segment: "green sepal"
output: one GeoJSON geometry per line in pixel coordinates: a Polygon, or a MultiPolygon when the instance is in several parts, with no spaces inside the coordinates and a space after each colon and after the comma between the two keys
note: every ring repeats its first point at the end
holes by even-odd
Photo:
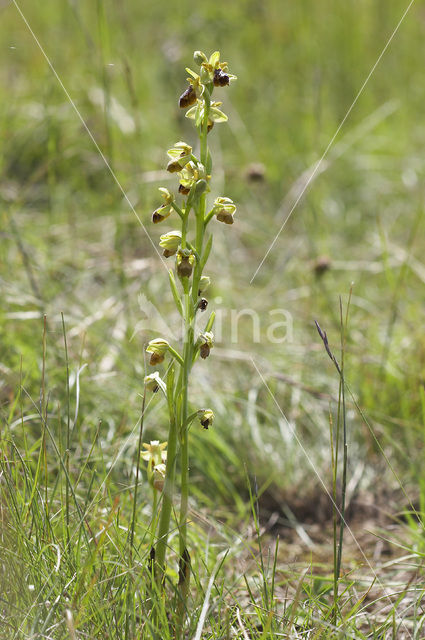
{"type": "Polygon", "coordinates": [[[211,107],[209,114],[209,118],[214,122],[215,122],[219,123],[228,121],[228,116],[223,112],[219,109],[215,107],[211,107]]]}

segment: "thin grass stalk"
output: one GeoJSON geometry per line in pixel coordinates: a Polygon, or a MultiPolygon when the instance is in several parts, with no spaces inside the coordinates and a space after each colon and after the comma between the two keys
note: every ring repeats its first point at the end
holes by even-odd
{"type": "MultiPolygon", "coordinates": [[[[338,585],[338,578],[337,563],[338,551],[337,542],[338,538],[337,529],[338,515],[336,507],[337,501],[337,471],[338,451],[334,441],[333,432],[333,424],[332,415],[330,411],[329,419],[330,429],[331,464],[332,472],[332,496],[333,502],[332,509],[333,517],[332,515],[333,533],[333,563],[334,567],[333,578],[333,586],[334,598],[333,609],[334,623],[337,609],[338,585]]],[[[337,422],[337,429],[338,427],[338,420],[337,422]]]]}
{"type": "Polygon", "coordinates": [[[69,549],[70,535],[70,497],[69,474],[70,437],[70,396],[69,373],[69,363],[67,342],[64,316],[61,312],[62,330],[64,343],[66,374],[66,388],[67,410],[66,433],[66,449],[64,457],[64,464],[66,472],[65,475],[65,512],[66,534],[66,540],[67,546],[69,549]]]}
{"type": "Polygon", "coordinates": [[[49,513],[48,488],[48,475],[47,452],[47,435],[46,431],[47,419],[47,407],[45,385],[46,362],[47,348],[47,316],[43,315],[43,337],[42,342],[43,346],[42,359],[42,376],[40,410],[42,418],[42,444],[44,473],[44,493],[46,525],[46,530],[48,529],[49,513]]]}
{"type": "Polygon", "coordinates": [[[350,289],[349,298],[346,311],[345,322],[343,317],[342,302],[340,297],[340,312],[341,334],[341,363],[339,371],[340,375],[340,385],[342,400],[342,413],[343,435],[343,459],[342,476],[341,499],[341,516],[338,555],[337,567],[338,573],[338,577],[340,576],[342,557],[343,536],[345,524],[346,489],[347,483],[348,449],[347,434],[346,411],[345,386],[344,370],[345,362],[346,332],[348,321],[348,317],[352,293],[352,289],[350,289]]]}
{"type": "Polygon", "coordinates": [[[341,299],[340,299],[341,353],[341,365],[330,348],[326,332],[322,330],[316,320],[316,326],[326,351],[333,363],[339,375],[339,388],[338,413],[335,443],[334,448],[331,438],[332,460],[333,522],[334,575],[333,580],[334,586],[333,623],[336,627],[338,615],[338,588],[341,570],[345,516],[348,456],[345,390],[344,365],[345,356],[346,329],[348,322],[348,316],[352,293],[351,288],[344,322],[341,299]],[[341,478],[341,498],[340,509],[337,505],[337,495],[338,459],[340,444],[340,432],[342,422],[342,438],[343,456],[341,478]],[[339,518],[339,530],[337,534],[337,514],[339,518]]]}

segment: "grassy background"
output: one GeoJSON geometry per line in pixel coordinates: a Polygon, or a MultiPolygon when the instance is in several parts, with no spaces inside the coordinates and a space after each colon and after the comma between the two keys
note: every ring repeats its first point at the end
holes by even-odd
{"type": "MultiPolygon", "coordinates": [[[[79,487],[92,526],[121,511],[124,522],[130,517],[134,459],[144,371],[143,344],[163,331],[149,316],[149,300],[173,328],[177,325],[163,267],[141,223],[156,244],[171,222],[152,228],[149,215],[158,204],[157,186],[169,185],[165,152],[177,139],[194,140],[191,126],[177,106],[194,50],[220,50],[239,80],[222,97],[230,123],[216,126],[210,137],[215,169],[212,195],[227,194],[238,203],[237,222],[232,228],[217,225],[210,271],[213,281],[209,303],[223,315],[223,335],[206,366],[197,366],[192,391],[194,406],[212,406],[217,416],[213,431],[192,434],[193,514],[199,515],[192,533],[199,547],[207,529],[219,549],[235,544],[235,531],[245,531],[250,520],[247,475],[263,494],[264,521],[275,512],[275,526],[285,536],[289,508],[300,521],[320,522],[328,513],[327,499],[299,441],[326,485],[330,487],[329,415],[337,411],[338,379],[314,327],[317,318],[337,353],[340,338],[339,297],[345,309],[352,285],[346,356],[346,379],[369,423],[368,427],[348,397],[349,459],[352,494],[377,505],[373,520],[409,506],[409,501],[422,509],[424,440],[423,401],[425,346],[422,324],[425,271],[423,264],[424,93],[423,72],[424,7],[415,2],[252,283],[251,279],[408,5],[404,2],[376,0],[266,1],[172,3],[29,1],[18,5],[116,176],[118,186],[13,3],[0,2],[1,95],[0,392],[4,460],[27,455],[29,476],[35,477],[43,427],[39,408],[44,406],[53,438],[62,450],[67,421],[72,428],[71,472],[79,487]],[[292,313],[293,339],[276,346],[266,337],[276,308],[292,313]],[[250,318],[239,321],[237,342],[232,339],[231,313],[252,308],[260,320],[260,342],[254,341],[250,318]],[[251,163],[263,164],[264,180],[249,180],[251,163]],[[330,269],[318,274],[317,259],[329,258],[330,269]],[[68,353],[66,357],[61,313],[65,322],[68,353]],[[263,382],[269,384],[282,414],[263,382]]],[[[167,437],[166,407],[155,399],[147,411],[144,440],[167,437]]],[[[49,439],[45,480],[53,506],[62,492],[57,483],[58,458],[49,439]]],[[[149,516],[150,488],[142,485],[139,539],[149,516]]],[[[32,506],[17,470],[13,482],[23,510],[32,506]]],[[[39,631],[39,622],[31,616],[22,638],[39,631]]],[[[416,544],[412,520],[409,544],[416,544]]],[[[205,572],[217,555],[211,551],[205,572]]],[[[51,637],[68,637],[63,629],[51,637]]]]}

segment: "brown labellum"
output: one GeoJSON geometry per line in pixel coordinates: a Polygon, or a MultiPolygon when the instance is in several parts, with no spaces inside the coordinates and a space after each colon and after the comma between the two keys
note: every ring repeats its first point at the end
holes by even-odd
{"type": "Polygon", "coordinates": [[[190,262],[188,257],[182,257],[180,264],[178,264],[177,268],[177,272],[180,278],[181,277],[190,277],[192,273],[192,266],[190,262]]]}
{"type": "Polygon", "coordinates": [[[154,211],[152,215],[152,221],[155,225],[156,224],[164,220],[166,218],[162,214],[157,211],[159,210],[155,211],[154,211]]]}
{"type": "Polygon", "coordinates": [[[178,161],[176,159],[175,161],[171,160],[168,164],[166,169],[167,169],[168,172],[173,173],[178,172],[182,170],[182,167],[178,161]]]}
{"type": "Polygon", "coordinates": [[[214,74],[213,82],[214,86],[218,86],[222,87],[227,86],[230,84],[230,80],[229,75],[225,73],[220,69],[215,69],[214,74]]]}
{"type": "Polygon", "coordinates": [[[191,84],[189,86],[180,97],[179,100],[179,106],[184,109],[196,103],[196,93],[191,84]]]}
{"type": "Polygon", "coordinates": [[[150,365],[152,365],[154,366],[164,361],[164,355],[160,354],[152,353],[150,359],[150,365]]]}
{"type": "Polygon", "coordinates": [[[198,306],[198,307],[201,311],[205,311],[208,305],[208,303],[207,299],[203,298],[199,301],[198,306]]]}
{"type": "Polygon", "coordinates": [[[204,429],[208,429],[209,427],[210,422],[209,419],[205,418],[207,419],[205,419],[201,421],[201,425],[202,425],[204,429]]]}
{"type": "Polygon", "coordinates": [[[164,257],[168,258],[176,254],[177,249],[175,250],[164,249],[163,253],[164,257]]]}
{"type": "Polygon", "coordinates": [[[200,346],[200,355],[202,359],[206,359],[209,356],[210,352],[210,347],[209,345],[205,343],[200,346]]]}
{"type": "Polygon", "coordinates": [[[223,210],[217,214],[217,220],[226,224],[233,224],[234,220],[233,216],[225,211],[226,210],[223,210]]]}
{"type": "Polygon", "coordinates": [[[181,184],[179,184],[179,187],[178,192],[184,195],[188,195],[190,191],[190,188],[185,187],[181,184]]]}

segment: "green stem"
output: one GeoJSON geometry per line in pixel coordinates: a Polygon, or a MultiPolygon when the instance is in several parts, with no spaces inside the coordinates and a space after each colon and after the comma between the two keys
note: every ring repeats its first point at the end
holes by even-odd
{"type": "Polygon", "coordinates": [[[152,519],[150,527],[150,547],[152,548],[154,545],[156,530],[158,522],[158,491],[154,486],[153,491],[153,498],[152,515],[152,519]]]}
{"type": "Polygon", "coordinates": [[[181,245],[182,249],[186,249],[186,239],[188,224],[188,215],[185,215],[182,219],[182,236],[181,245]]]}
{"type": "Polygon", "coordinates": [[[204,223],[205,227],[206,227],[212,218],[214,214],[214,210],[213,209],[205,216],[204,223]]]}
{"type": "Polygon", "coordinates": [[[184,219],[185,215],[185,214],[179,206],[174,202],[172,202],[171,205],[173,208],[178,214],[182,220],[184,219]]]}
{"type": "Polygon", "coordinates": [[[170,421],[168,438],[166,470],[162,501],[158,535],[158,541],[156,551],[156,563],[158,568],[157,577],[161,583],[165,567],[165,559],[171,516],[173,499],[175,478],[175,466],[177,451],[177,428],[174,407],[174,399],[173,395],[174,387],[174,370],[172,366],[168,372],[167,381],[167,397],[170,421]]]}
{"type": "Polygon", "coordinates": [[[183,365],[181,383],[181,406],[180,429],[181,457],[181,495],[180,518],[180,557],[186,549],[187,541],[187,521],[189,489],[189,465],[188,432],[187,422],[188,414],[188,384],[192,360],[193,338],[192,315],[192,306],[187,285],[184,296],[185,324],[185,329],[183,361],[183,365]]]}
{"type": "MultiPolygon", "coordinates": [[[[205,229],[204,222],[204,215],[206,203],[206,194],[202,194],[199,203],[199,207],[196,213],[196,237],[195,246],[198,257],[202,255],[203,242],[205,229]]],[[[192,287],[192,304],[196,307],[198,296],[199,284],[202,273],[202,264],[200,260],[197,260],[194,268],[192,287]]]]}
{"type": "Polygon", "coordinates": [[[182,367],[183,365],[183,359],[182,357],[173,347],[169,346],[168,349],[171,354],[177,361],[182,367]]]}
{"type": "MultiPolygon", "coordinates": [[[[185,301],[184,306],[185,339],[183,357],[183,365],[181,383],[181,393],[182,403],[180,423],[181,455],[181,494],[180,517],[180,559],[187,553],[187,529],[189,486],[189,459],[188,436],[188,390],[189,376],[193,360],[193,318],[198,296],[199,283],[202,273],[202,266],[198,258],[195,267],[192,282],[191,299],[187,287],[184,294],[185,301]]],[[[202,193],[195,207],[196,229],[195,249],[198,256],[202,255],[203,242],[205,229],[204,220],[206,205],[206,193],[202,193]]],[[[206,93],[204,119],[201,126],[200,137],[201,162],[206,167],[208,157],[207,134],[210,100],[206,93]]],[[[182,233],[182,241],[186,234],[186,229],[185,224],[182,233]]],[[[184,590],[187,594],[187,584],[184,590]]]]}
{"type": "Polygon", "coordinates": [[[208,152],[207,141],[208,127],[208,123],[210,107],[210,98],[207,90],[205,90],[204,95],[205,104],[204,105],[204,119],[201,126],[200,141],[200,148],[201,162],[207,169],[208,152]]]}

